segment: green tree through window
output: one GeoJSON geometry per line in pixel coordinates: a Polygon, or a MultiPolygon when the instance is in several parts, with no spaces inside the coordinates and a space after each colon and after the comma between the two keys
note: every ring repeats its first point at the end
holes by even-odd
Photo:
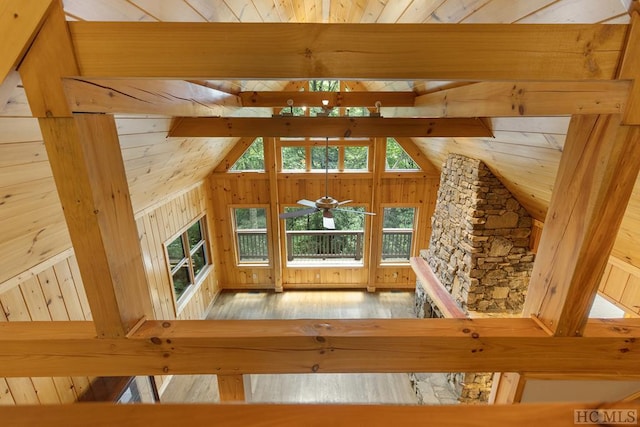
{"type": "Polygon", "coordinates": [[[188,289],[199,281],[206,266],[210,264],[207,251],[205,227],[205,219],[203,217],[192,224],[183,232],[177,237],[165,245],[169,261],[169,264],[176,301],[180,301],[188,289]]]}
{"type": "Polygon", "coordinates": [[[416,162],[409,156],[394,138],[387,138],[386,151],[386,170],[418,170],[420,169],[416,162]]]}
{"type": "Polygon", "coordinates": [[[264,153],[263,138],[258,136],[231,168],[230,171],[265,171],[264,160],[264,153]]]}

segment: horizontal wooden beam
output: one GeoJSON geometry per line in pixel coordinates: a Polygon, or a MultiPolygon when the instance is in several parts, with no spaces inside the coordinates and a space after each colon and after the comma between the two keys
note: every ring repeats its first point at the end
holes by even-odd
{"type": "Polygon", "coordinates": [[[129,77],[235,79],[304,79],[333,78],[349,80],[375,79],[386,80],[552,80],[613,79],[616,74],[627,31],[628,25],[558,24],[529,25],[491,24],[439,25],[407,24],[394,26],[381,24],[201,23],[68,22],[82,76],[89,77],[129,77]]]}
{"type": "Polygon", "coordinates": [[[419,286],[423,288],[433,302],[446,318],[467,318],[466,314],[458,305],[451,294],[438,279],[433,272],[429,265],[423,257],[410,257],[410,264],[419,282],[419,286]]]}
{"type": "Polygon", "coordinates": [[[484,372],[501,371],[612,373],[625,374],[636,373],[640,362],[640,319],[590,321],[583,337],[551,337],[531,318],[506,319],[418,319],[314,320],[170,321],[147,321],[126,338],[97,338],[91,322],[0,322],[0,377],[31,376],[119,376],[123,375],[212,374],[224,375],[278,373],[436,372],[484,372]]]}
{"type": "Polygon", "coordinates": [[[442,427],[510,427],[515,425],[524,426],[573,427],[576,420],[600,421],[598,425],[610,425],[606,420],[626,420],[635,425],[640,404],[636,401],[612,403],[579,403],[500,405],[430,405],[420,406],[402,405],[314,405],[218,404],[214,405],[192,404],[188,406],[172,404],[154,405],[121,405],[101,403],[85,403],[75,405],[0,406],[0,415],[5,425],[40,425],[44,419],[49,427],[84,427],[89,422],[92,427],[142,427],[152,425],[156,427],[175,427],[186,422],[190,425],[209,425],[214,419],[216,425],[227,427],[243,427],[251,425],[259,425],[265,427],[296,427],[300,426],[319,427],[329,425],[337,427],[350,427],[356,425],[375,427],[420,424],[419,420],[428,420],[430,424],[442,427]]]}
{"type": "Polygon", "coordinates": [[[631,81],[609,81],[555,82],[531,81],[529,82],[479,82],[426,94],[416,97],[414,108],[383,109],[383,115],[430,117],[480,117],[543,116],[587,114],[618,114],[624,111],[631,86],[631,81]]]}
{"type": "Polygon", "coordinates": [[[410,118],[352,117],[292,117],[277,116],[269,118],[220,117],[216,118],[202,117],[185,117],[177,118],[172,126],[168,136],[173,137],[346,137],[370,137],[374,136],[413,137],[493,137],[492,132],[483,120],[474,118],[448,118],[432,119],[410,118]]]}
{"type": "Polygon", "coordinates": [[[227,114],[241,106],[241,99],[234,95],[204,86],[180,80],[112,79],[99,79],[65,78],[63,84],[72,112],[90,113],[157,114],[171,116],[218,116],[227,114]]]}
{"type": "Polygon", "coordinates": [[[342,92],[283,91],[279,92],[253,91],[255,92],[242,92],[237,95],[241,98],[243,106],[258,107],[288,107],[288,101],[292,101],[294,107],[324,107],[323,100],[327,101],[328,107],[375,107],[377,101],[383,106],[413,106],[416,96],[414,92],[407,91],[403,92],[388,91],[378,92],[370,91],[342,92]]]}

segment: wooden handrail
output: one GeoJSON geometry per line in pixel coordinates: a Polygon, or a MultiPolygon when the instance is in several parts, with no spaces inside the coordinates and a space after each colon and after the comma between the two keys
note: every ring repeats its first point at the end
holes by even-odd
{"type": "Polygon", "coordinates": [[[421,257],[410,257],[410,263],[422,287],[427,293],[431,299],[445,317],[450,318],[467,318],[466,314],[457,304],[453,297],[435,275],[427,262],[421,257]]]}

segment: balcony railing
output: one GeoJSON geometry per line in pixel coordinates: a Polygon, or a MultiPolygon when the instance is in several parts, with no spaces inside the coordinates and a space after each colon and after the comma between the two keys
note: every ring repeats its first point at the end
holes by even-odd
{"type": "MultiPolygon", "coordinates": [[[[286,232],[287,252],[288,261],[307,259],[351,259],[357,261],[362,261],[364,232],[355,230],[296,230],[286,232]]],[[[237,230],[237,239],[240,262],[268,262],[268,249],[267,234],[264,229],[237,230]]],[[[408,261],[410,257],[413,233],[413,229],[384,229],[382,236],[382,261],[408,261]]]]}
{"type": "Polygon", "coordinates": [[[254,262],[259,263],[268,261],[268,246],[266,229],[244,229],[242,230],[237,230],[237,238],[239,258],[239,262],[254,262]]]}
{"type": "Polygon", "coordinates": [[[295,259],[353,259],[359,262],[362,258],[363,246],[363,231],[348,230],[338,231],[314,230],[307,230],[297,231],[286,231],[287,241],[287,258],[290,262],[295,259]]]}
{"type": "Polygon", "coordinates": [[[383,229],[382,240],[382,261],[409,261],[411,253],[413,230],[411,229],[383,229]]]}

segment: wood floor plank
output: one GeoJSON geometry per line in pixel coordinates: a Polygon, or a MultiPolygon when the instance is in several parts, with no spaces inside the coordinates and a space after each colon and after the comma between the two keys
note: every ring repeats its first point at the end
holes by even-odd
{"type": "MultiPolygon", "coordinates": [[[[219,296],[207,317],[211,320],[238,319],[292,319],[315,318],[413,318],[414,292],[381,292],[373,294],[362,291],[288,291],[284,293],[250,291],[241,293],[224,292],[219,296]]],[[[245,398],[253,403],[321,403],[418,404],[417,395],[413,392],[407,373],[390,374],[296,374],[274,375],[250,375],[251,390],[245,388],[245,398]]],[[[220,401],[215,375],[174,375],[160,400],[166,403],[216,403],[220,401]]]]}

